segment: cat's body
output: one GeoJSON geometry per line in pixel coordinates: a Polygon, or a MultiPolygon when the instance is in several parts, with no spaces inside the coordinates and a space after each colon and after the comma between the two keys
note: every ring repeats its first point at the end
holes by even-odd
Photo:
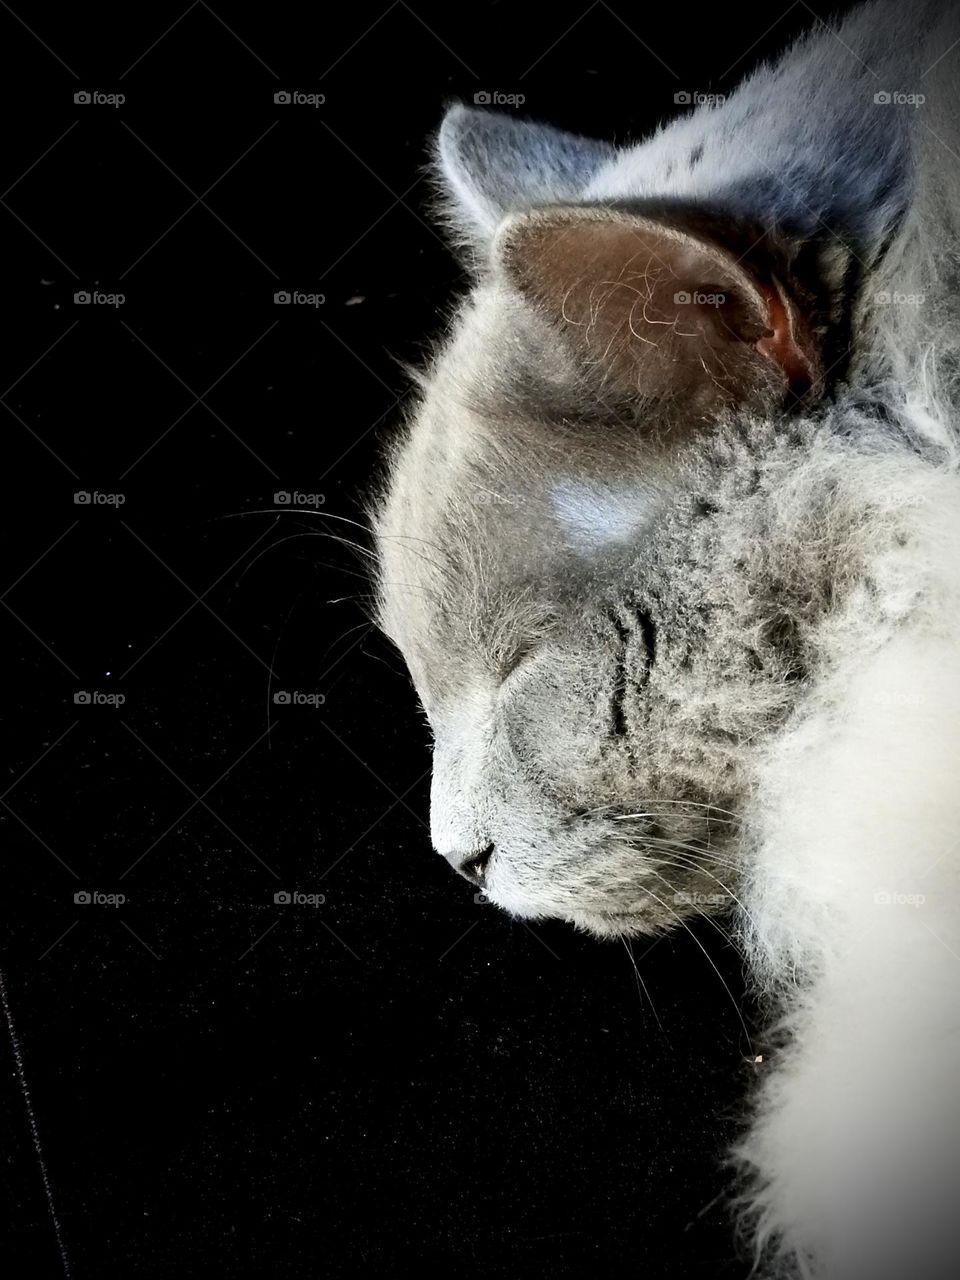
{"type": "Polygon", "coordinates": [[[436,737],[432,824],[435,847],[502,906],[520,916],[559,916],[604,936],[656,931],[718,899],[731,901],[759,986],[770,995],[781,1043],[736,1159],[751,1233],[772,1274],[885,1279],[950,1275],[960,1256],[960,602],[960,389],[957,382],[960,231],[960,26],[943,5],[876,5],[801,44],[775,69],[762,68],[726,104],[679,119],[643,145],[620,149],[456,107],[440,132],[439,161],[451,219],[478,277],[428,375],[377,513],[382,624],[405,655],[436,737]]]}

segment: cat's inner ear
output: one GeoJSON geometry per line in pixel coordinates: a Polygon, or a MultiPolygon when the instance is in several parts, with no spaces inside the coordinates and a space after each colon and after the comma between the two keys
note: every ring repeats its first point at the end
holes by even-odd
{"type": "Polygon", "coordinates": [[[735,404],[759,408],[813,394],[821,374],[821,362],[813,329],[787,285],[755,255],[751,261],[704,233],[630,213],[590,206],[539,210],[505,219],[498,232],[493,253],[512,284],[573,342],[581,356],[622,392],[648,399],[672,401],[684,411],[704,416],[735,404]]]}
{"type": "Polygon", "coordinates": [[[500,112],[457,105],[448,110],[437,137],[434,168],[444,202],[447,218],[460,242],[469,248],[477,261],[485,261],[498,224],[506,213],[552,202],[569,202],[578,198],[599,168],[617,154],[612,144],[579,136],[550,126],[522,120],[500,112]]]}

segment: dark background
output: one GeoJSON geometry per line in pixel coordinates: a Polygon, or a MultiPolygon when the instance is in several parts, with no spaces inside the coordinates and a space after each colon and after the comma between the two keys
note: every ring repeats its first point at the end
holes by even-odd
{"type": "Polygon", "coordinates": [[[6,560],[0,613],[8,755],[2,801],[3,1011],[0,1017],[0,1183],[6,1274],[38,1277],[409,1275],[434,1267],[465,1276],[744,1276],[721,1205],[721,1157],[757,1067],[724,981],[750,1021],[738,956],[709,925],[634,950],[655,1016],[623,946],[584,939],[561,925],[525,926],[480,903],[428,845],[428,738],[399,658],[369,624],[363,517],[363,496],[409,393],[402,363],[421,360],[463,278],[428,220],[424,146],[447,101],[486,91],[526,95],[520,113],[622,141],[677,113],[676,92],[728,92],[750,66],[814,21],[809,5],[662,9],[653,27],[650,6],[386,5],[215,7],[3,8],[2,269],[6,560]],[[278,290],[324,294],[322,306],[274,305],[278,290]],[[313,509],[277,506],[276,491],[324,495],[313,509]],[[274,93],[325,93],[323,106],[275,105],[274,93]],[[126,94],[123,106],[73,103],[80,90],[126,94]],[[278,891],[325,895],[321,906],[275,903],[278,891]],[[125,295],[122,305],[74,303],[77,291],[125,295]],[[323,695],[322,706],[275,703],[275,693],[323,695]],[[123,494],[123,505],[74,502],[74,493],[123,494]],[[119,907],[74,901],[92,892],[126,895],[119,907]]]}

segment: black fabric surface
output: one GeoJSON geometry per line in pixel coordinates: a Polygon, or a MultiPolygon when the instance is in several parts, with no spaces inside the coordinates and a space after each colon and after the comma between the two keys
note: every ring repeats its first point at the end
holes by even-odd
{"type": "Polygon", "coordinates": [[[723,1158],[756,1068],[740,1017],[753,1018],[736,953],[709,924],[634,950],[647,998],[623,946],[592,941],[559,924],[526,926],[481,903],[428,845],[429,739],[400,659],[370,626],[364,545],[362,497],[409,394],[402,363],[421,359],[464,279],[426,217],[425,140],[449,100],[489,92],[525,94],[524,115],[623,140],[674,114],[677,91],[727,92],[750,65],[812,21],[810,7],[660,12],[656,28],[644,6],[407,5],[225,9],[201,1],[190,6],[3,9],[3,305],[8,317],[2,353],[6,547],[2,628],[7,756],[3,801],[3,1016],[0,1020],[0,1187],[5,1275],[26,1277],[341,1276],[744,1276],[722,1205],[723,1158]],[[322,306],[274,304],[279,290],[324,294],[322,306]],[[322,505],[277,507],[278,491],[323,494],[322,505]],[[274,103],[277,91],[325,94],[323,106],[274,103]],[[123,105],[73,102],[78,91],[126,95],[123,105]],[[74,302],[80,291],[125,295],[122,304],[74,302]],[[322,904],[276,902],[279,892],[324,895],[322,904]],[[122,904],[76,900],[82,894],[125,895],[122,904]]]}

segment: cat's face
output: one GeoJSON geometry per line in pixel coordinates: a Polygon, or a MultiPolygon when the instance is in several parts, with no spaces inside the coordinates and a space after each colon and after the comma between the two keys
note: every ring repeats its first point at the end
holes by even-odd
{"type": "Polygon", "coordinates": [[[434,735],[431,833],[435,848],[497,904],[522,917],[560,917],[599,934],[642,933],[729,902],[737,887],[733,853],[750,778],[753,746],[793,706],[803,673],[802,603],[792,614],[785,600],[811,601],[810,581],[776,531],[776,487],[797,434],[749,416],[810,375],[817,355],[792,311],[786,336],[758,318],[764,290],[736,264],[686,229],[663,234],[645,219],[625,230],[618,217],[548,209],[527,219],[501,219],[489,242],[489,263],[430,372],[408,434],[396,449],[376,518],[381,622],[407,662],[434,735]],[[701,280],[730,293],[722,318],[692,314],[685,329],[673,322],[657,368],[635,341],[642,327],[666,323],[664,289],[701,280]],[[608,285],[609,257],[624,253],[625,236],[631,262],[656,281],[640,313],[605,292],[599,306],[589,272],[608,285]],[[559,297],[561,320],[579,329],[571,343],[550,309],[559,297]],[[787,343],[771,353],[762,342],[787,343]]]}
{"type": "MultiPolygon", "coordinates": [[[[776,485],[792,440],[756,432],[686,449],[686,461],[651,484],[652,467],[608,440],[605,464],[575,435],[558,446],[515,423],[491,423],[472,414],[439,369],[408,442],[398,454],[378,523],[382,625],[404,654],[435,737],[430,825],[435,848],[497,904],[523,917],[560,917],[599,934],[638,933],[665,926],[680,917],[729,905],[737,889],[733,855],[755,747],[793,706],[803,673],[803,644],[782,601],[806,590],[805,571],[775,528],[776,485]]],[[[453,357],[459,383],[464,365],[453,357]]]]}

